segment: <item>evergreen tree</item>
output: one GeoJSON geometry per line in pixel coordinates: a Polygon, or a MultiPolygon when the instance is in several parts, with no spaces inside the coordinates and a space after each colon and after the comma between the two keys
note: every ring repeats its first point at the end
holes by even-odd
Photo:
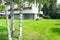
{"type": "Polygon", "coordinates": [[[57,0],[50,0],[49,12],[49,14],[51,17],[52,18],[57,18],[55,17],[56,15],[56,6],[57,0]]]}
{"type": "Polygon", "coordinates": [[[44,4],[43,7],[43,12],[44,16],[48,16],[48,9],[47,4],[44,4]]]}

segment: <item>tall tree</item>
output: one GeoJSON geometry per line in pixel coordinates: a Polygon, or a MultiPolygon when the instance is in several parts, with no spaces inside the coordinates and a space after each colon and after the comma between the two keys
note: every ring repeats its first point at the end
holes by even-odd
{"type": "Polygon", "coordinates": [[[13,14],[14,9],[13,8],[15,4],[14,3],[18,4],[19,6],[19,0],[9,0],[11,4],[10,5],[11,13],[10,11],[11,17],[11,21],[12,33],[12,37],[16,36],[15,35],[15,31],[14,24],[14,12],[13,14]]]}
{"type": "Polygon", "coordinates": [[[56,13],[56,6],[57,0],[50,0],[49,12],[49,14],[51,17],[52,18],[57,18],[55,17],[56,13]]]}
{"type": "Polygon", "coordinates": [[[23,4],[24,0],[19,0],[19,11],[20,9],[19,13],[20,12],[19,16],[20,14],[20,20],[19,25],[18,36],[18,40],[22,40],[22,17],[23,13],[22,15],[23,8],[23,4]]]}
{"type": "Polygon", "coordinates": [[[13,0],[8,0],[10,1],[10,5],[11,13],[10,11],[11,17],[11,21],[12,33],[12,37],[16,36],[15,35],[15,31],[14,24],[14,16],[13,12],[14,8],[13,10],[14,5],[12,1],[13,0]]]}
{"type": "Polygon", "coordinates": [[[5,11],[4,9],[6,18],[6,24],[8,35],[8,40],[12,40],[11,35],[10,29],[9,25],[8,16],[7,4],[9,4],[7,1],[5,4],[5,0],[2,0],[3,5],[4,3],[5,11]]]}
{"type": "Polygon", "coordinates": [[[46,17],[47,14],[48,17],[48,11],[50,3],[50,0],[45,0],[43,7],[43,13],[46,17]]]}
{"type": "Polygon", "coordinates": [[[43,7],[43,12],[44,16],[48,16],[48,9],[47,4],[44,4],[43,7]]]}

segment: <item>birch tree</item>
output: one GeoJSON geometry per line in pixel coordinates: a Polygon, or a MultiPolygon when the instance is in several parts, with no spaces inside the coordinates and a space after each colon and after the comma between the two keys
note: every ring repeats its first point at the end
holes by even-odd
{"type": "Polygon", "coordinates": [[[20,13],[19,16],[20,14],[20,18],[19,27],[18,36],[18,40],[22,40],[22,17],[23,13],[22,15],[23,7],[23,0],[19,0],[19,4],[20,8],[19,6],[20,13]]]}
{"type": "Polygon", "coordinates": [[[8,14],[7,3],[8,5],[7,1],[5,4],[5,0],[2,0],[2,2],[5,8],[4,12],[5,11],[6,20],[6,24],[8,35],[8,40],[12,40],[11,35],[9,24],[8,18],[8,14]]]}
{"type": "Polygon", "coordinates": [[[12,37],[15,36],[15,32],[14,23],[14,16],[13,11],[14,5],[12,1],[13,0],[9,0],[11,4],[10,5],[11,13],[10,11],[11,17],[11,21],[12,33],[12,37]]]}

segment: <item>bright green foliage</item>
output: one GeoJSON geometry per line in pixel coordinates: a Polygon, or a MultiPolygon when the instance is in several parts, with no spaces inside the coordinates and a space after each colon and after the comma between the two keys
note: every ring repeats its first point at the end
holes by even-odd
{"type": "Polygon", "coordinates": [[[0,11],[3,11],[4,9],[4,7],[1,3],[0,5],[0,11]]]}
{"type": "Polygon", "coordinates": [[[12,0],[13,3],[15,3],[19,4],[20,0],[12,0]]]}
{"type": "MultiPolygon", "coordinates": [[[[57,20],[53,19],[42,19],[37,21],[35,20],[23,20],[23,35],[22,40],[60,40],[60,20],[56,19],[57,20]]],[[[0,40],[7,40],[8,36],[7,38],[7,31],[5,21],[5,19],[0,19],[0,40]]],[[[15,30],[16,28],[15,32],[17,36],[18,35],[18,29],[19,25],[18,27],[19,21],[20,20],[15,20],[15,30]]],[[[17,40],[17,38],[18,36],[14,37],[13,40],[17,40]]]]}

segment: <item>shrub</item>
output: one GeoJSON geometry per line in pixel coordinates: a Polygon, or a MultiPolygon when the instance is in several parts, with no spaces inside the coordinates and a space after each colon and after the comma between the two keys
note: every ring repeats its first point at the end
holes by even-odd
{"type": "Polygon", "coordinates": [[[38,21],[40,19],[38,18],[35,20],[38,21]]]}
{"type": "Polygon", "coordinates": [[[49,16],[44,16],[43,18],[47,19],[51,19],[51,17],[49,16]]]}
{"type": "Polygon", "coordinates": [[[39,18],[37,18],[36,21],[44,19],[41,17],[39,18]]]}

